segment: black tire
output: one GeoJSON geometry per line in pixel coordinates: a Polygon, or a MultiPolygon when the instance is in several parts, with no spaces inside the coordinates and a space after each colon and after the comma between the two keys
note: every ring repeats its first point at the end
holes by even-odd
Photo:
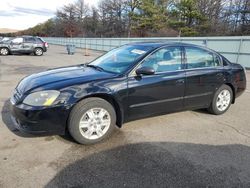
{"type": "Polygon", "coordinates": [[[4,48],[0,48],[0,55],[6,56],[10,54],[8,53],[10,53],[8,48],[2,47],[4,48]]]}
{"type": "Polygon", "coordinates": [[[110,103],[103,99],[95,97],[91,97],[93,98],[88,98],[81,101],[73,108],[70,114],[68,122],[68,129],[70,134],[74,139],[76,141],[81,144],[93,144],[98,142],[108,137],[113,131],[116,127],[116,113],[113,107],[110,103]],[[102,108],[106,110],[109,113],[111,122],[109,128],[105,134],[99,138],[97,139],[92,140],[85,137],[81,134],[79,126],[80,121],[83,116],[88,110],[92,109],[93,108],[102,108]]]}
{"type": "Polygon", "coordinates": [[[35,48],[34,53],[36,56],[42,56],[43,54],[43,49],[41,48],[35,48]]]}
{"type": "Polygon", "coordinates": [[[230,87],[227,85],[222,85],[215,93],[211,104],[209,108],[208,109],[209,112],[213,114],[218,115],[225,113],[229,108],[231,105],[233,97],[233,92],[231,88],[232,87],[230,87]],[[224,109],[226,110],[219,110],[219,108],[218,108],[216,103],[217,103],[218,98],[219,94],[224,90],[225,90],[229,91],[230,95],[230,100],[229,105],[224,109]]]}

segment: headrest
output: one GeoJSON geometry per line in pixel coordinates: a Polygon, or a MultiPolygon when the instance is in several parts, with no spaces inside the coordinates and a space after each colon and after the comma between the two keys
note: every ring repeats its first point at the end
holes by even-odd
{"type": "Polygon", "coordinates": [[[170,60],[172,60],[172,57],[170,52],[168,51],[163,54],[163,59],[167,61],[170,60]]]}

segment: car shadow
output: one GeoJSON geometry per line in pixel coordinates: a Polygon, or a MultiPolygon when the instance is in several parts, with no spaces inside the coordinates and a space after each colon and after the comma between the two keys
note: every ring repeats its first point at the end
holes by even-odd
{"type": "Polygon", "coordinates": [[[108,150],[96,152],[72,163],[74,156],[74,152],[84,155],[87,149],[83,146],[76,151],[67,152],[60,160],[56,162],[59,168],[63,167],[66,161],[69,165],[60,170],[46,186],[46,188],[65,187],[109,187],[107,188],[116,187],[250,187],[250,158],[245,156],[250,156],[250,148],[243,145],[225,145],[219,146],[185,143],[163,142],[146,142],[144,143],[128,144],[108,150]]]}
{"type": "MultiPolygon", "coordinates": [[[[66,55],[72,55],[67,53],[67,52],[60,52],[57,54],[66,55]]],[[[76,52],[73,54],[74,55],[76,52]]]]}
{"type": "MultiPolygon", "coordinates": [[[[13,54],[9,54],[8,56],[36,56],[32,53],[11,53],[13,54]]],[[[7,56],[6,55],[6,57],[7,57],[7,56]]]]}
{"type": "Polygon", "coordinates": [[[65,142],[73,143],[78,144],[73,138],[70,134],[68,130],[66,128],[65,134],[63,135],[57,135],[57,139],[62,141],[65,142]]]}
{"type": "Polygon", "coordinates": [[[193,110],[193,111],[198,113],[210,115],[214,116],[214,114],[212,114],[206,109],[199,109],[197,110],[193,110]]]}

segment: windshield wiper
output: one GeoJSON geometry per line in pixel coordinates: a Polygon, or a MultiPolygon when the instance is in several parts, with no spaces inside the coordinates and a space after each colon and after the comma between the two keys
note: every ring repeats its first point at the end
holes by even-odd
{"type": "Polygon", "coordinates": [[[85,66],[94,68],[95,69],[101,71],[105,71],[103,68],[98,66],[89,64],[85,64],[85,66]]]}

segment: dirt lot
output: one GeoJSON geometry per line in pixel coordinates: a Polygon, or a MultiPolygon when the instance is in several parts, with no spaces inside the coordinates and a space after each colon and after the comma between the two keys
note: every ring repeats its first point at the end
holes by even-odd
{"type": "MultiPolygon", "coordinates": [[[[83,50],[79,50],[74,56],[67,55],[63,47],[51,46],[47,54],[41,57],[19,55],[0,57],[0,106],[1,110],[0,131],[0,187],[122,187],[242,187],[250,187],[250,91],[246,91],[236,102],[225,115],[217,116],[211,115],[203,111],[190,111],[177,113],[131,122],[124,125],[122,129],[118,130],[107,141],[91,146],[82,146],[77,144],[68,136],[63,136],[40,137],[36,138],[21,134],[14,129],[9,119],[8,100],[14,88],[20,79],[24,76],[50,68],[87,62],[101,53],[90,52],[91,56],[84,56],[83,50]],[[26,136],[21,137],[16,135],[26,136]]],[[[250,72],[247,72],[248,79],[250,79],[250,72]]]]}

